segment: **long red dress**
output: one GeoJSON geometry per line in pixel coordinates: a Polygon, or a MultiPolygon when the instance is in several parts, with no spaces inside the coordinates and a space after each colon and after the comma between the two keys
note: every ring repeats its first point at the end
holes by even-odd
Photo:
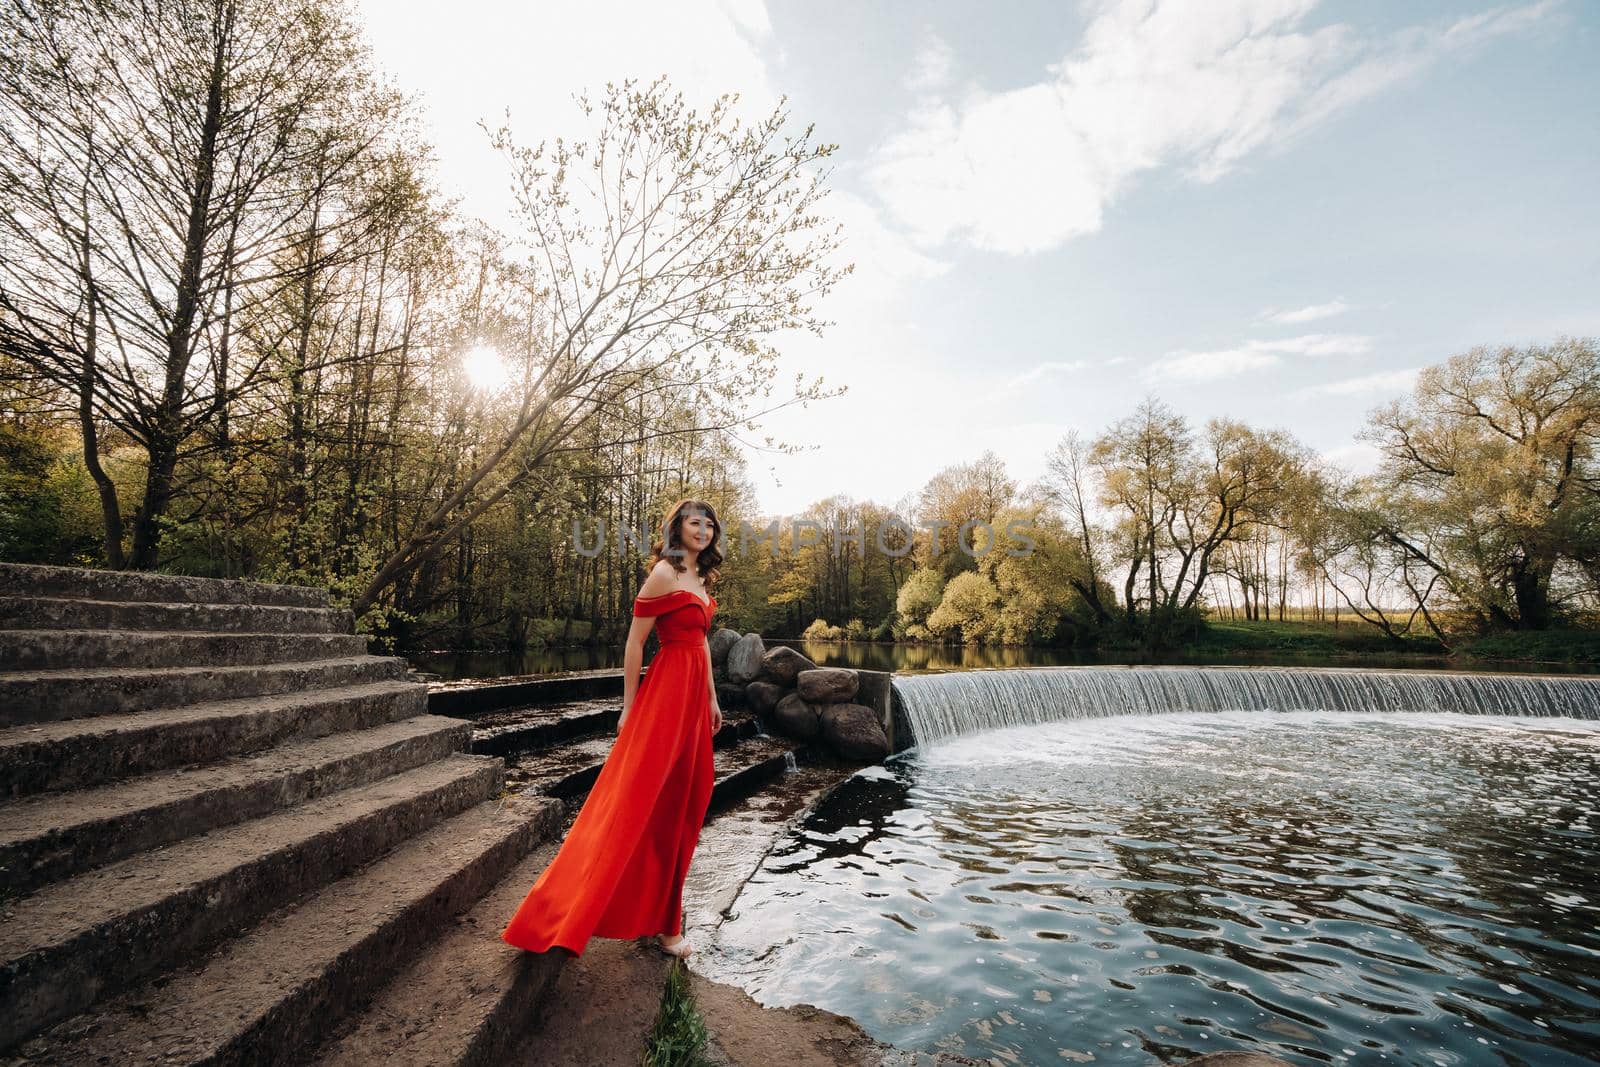
{"type": "Polygon", "coordinates": [[[510,945],[540,953],[558,944],[581,956],[590,937],[626,938],[681,934],[683,885],[711,797],[714,775],[706,637],[717,605],[686,589],[657,596],[635,598],[633,615],[655,617],[660,648],[644,674],[627,717],[588,796],[558,852],[521,903],[500,936],[510,945]]]}

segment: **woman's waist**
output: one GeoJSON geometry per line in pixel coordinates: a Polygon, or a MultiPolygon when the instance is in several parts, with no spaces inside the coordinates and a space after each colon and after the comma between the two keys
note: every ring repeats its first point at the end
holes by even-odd
{"type": "Polygon", "coordinates": [[[674,646],[693,647],[704,647],[706,638],[701,636],[678,638],[659,638],[659,645],[664,648],[674,646]]]}

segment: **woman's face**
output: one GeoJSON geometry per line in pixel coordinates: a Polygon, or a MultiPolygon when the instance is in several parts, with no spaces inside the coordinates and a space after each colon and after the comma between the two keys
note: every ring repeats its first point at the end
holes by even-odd
{"type": "Polygon", "coordinates": [[[682,512],[681,534],[685,548],[697,553],[710,545],[714,532],[714,523],[702,510],[693,509],[682,512]]]}

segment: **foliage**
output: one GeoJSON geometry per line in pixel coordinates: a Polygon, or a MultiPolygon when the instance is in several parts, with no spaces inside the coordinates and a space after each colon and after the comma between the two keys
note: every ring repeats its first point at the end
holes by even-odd
{"type": "Polygon", "coordinates": [[[1282,431],[1258,431],[1231,419],[1211,419],[1197,438],[1184,418],[1154,398],[1148,398],[1094,441],[1086,461],[1099,478],[1100,503],[1111,510],[1110,556],[1123,571],[1123,623],[1129,631],[1143,633],[1147,648],[1170,643],[1204,605],[1203,596],[1220,551],[1249,537],[1254,529],[1280,524],[1285,502],[1308,462],[1304,448],[1282,431]]]}
{"type": "Polygon", "coordinates": [[[929,615],[925,624],[929,632],[935,636],[976,644],[997,636],[999,610],[1002,600],[1000,592],[989,578],[975,571],[963,571],[948,581],[938,606],[929,615]]]}
{"type": "Polygon", "coordinates": [[[802,636],[805,640],[818,641],[843,641],[846,636],[844,629],[838,626],[828,624],[823,618],[817,618],[802,631],[802,636]]]}
{"type": "Polygon", "coordinates": [[[646,1039],[643,1060],[646,1067],[703,1067],[710,1062],[702,1055],[709,1035],[694,1002],[686,969],[676,958],[670,967],[655,1021],[646,1039]]]}
{"type": "MultiPolygon", "coordinates": [[[[1564,337],[1549,345],[1477,347],[1421,372],[1411,396],[1375,410],[1365,435],[1386,457],[1371,492],[1369,539],[1441,590],[1448,601],[1473,613],[1483,626],[1537,629],[1551,625],[1567,607],[1596,592],[1600,546],[1592,536],[1600,503],[1600,469],[1595,464],[1596,435],[1600,432],[1600,350],[1593,342],[1564,337]]],[[[1407,586],[1415,602],[1426,605],[1431,590],[1407,586]]]]}
{"type": "Polygon", "coordinates": [[[920,568],[912,573],[900,589],[896,598],[896,615],[909,636],[912,626],[925,631],[928,618],[939,605],[943,595],[944,579],[939,573],[929,568],[920,568]]]}

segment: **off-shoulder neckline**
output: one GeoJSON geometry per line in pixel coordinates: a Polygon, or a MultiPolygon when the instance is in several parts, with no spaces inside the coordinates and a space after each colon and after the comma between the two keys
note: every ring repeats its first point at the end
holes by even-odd
{"type": "Polygon", "coordinates": [[[642,596],[635,597],[636,599],[643,600],[652,600],[674,595],[681,593],[689,595],[695,599],[704,606],[708,607],[715,602],[715,597],[710,597],[703,599],[691,590],[685,589],[676,589],[667,593],[654,595],[648,597],[642,596]]]}

